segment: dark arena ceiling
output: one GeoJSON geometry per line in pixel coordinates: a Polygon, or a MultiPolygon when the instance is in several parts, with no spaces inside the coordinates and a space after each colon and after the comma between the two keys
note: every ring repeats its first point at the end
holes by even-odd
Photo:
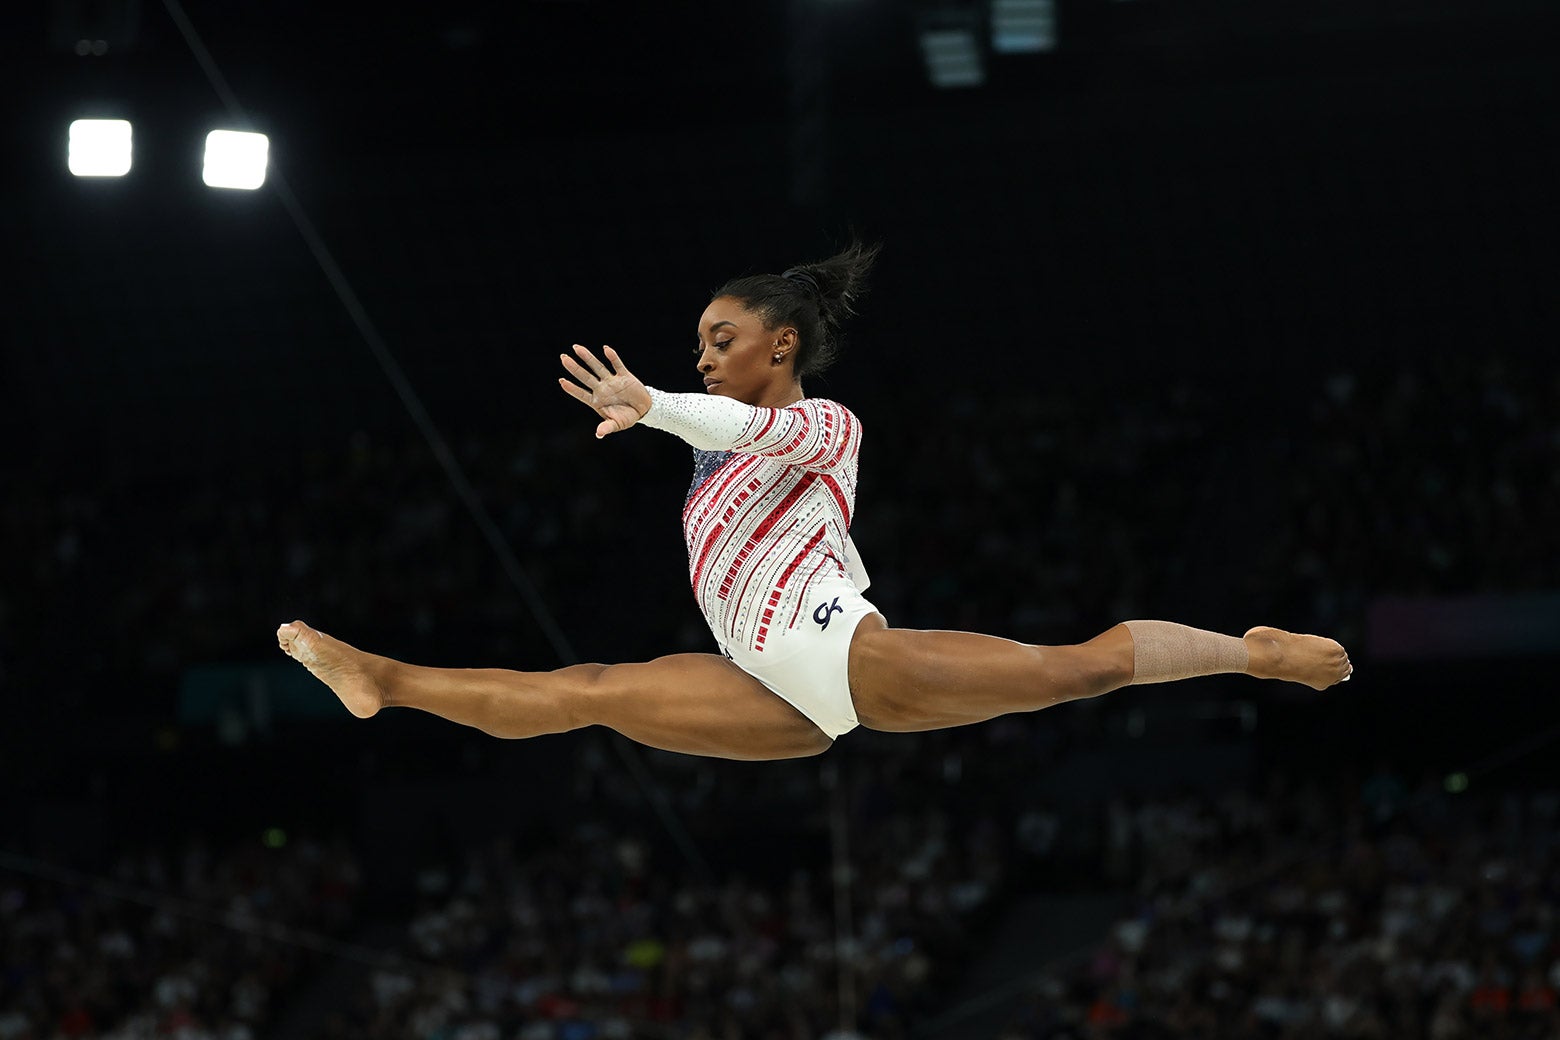
{"type": "MultiPolygon", "coordinates": [[[[937,385],[936,343],[969,341],[969,309],[995,299],[1019,322],[1041,314],[1058,364],[1202,365],[1213,379],[1258,326],[1313,351],[1358,354],[1364,329],[1389,326],[1402,342],[1466,342],[1485,324],[1484,300],[1507,298],[1513,328],[1554,320],[1537,280],[1555,241],[1536,205],[1556,180],[1555,7],[1537,0],[1251,3],[1247,0],[1058,0],[1056,46],[1043,53],[986,53],[980,86],[946,91],[931,84],[919,40],[929,26],[990,27],[990,3],[896,3],[880,0],[655,5],[564,0],[416,5],[190,0],[34,0],[6,6],[1,58],[13,79],[2,232],[15,256],[0,356],[1,421],[69,464],[84,443],[160,442],[167,424],[208,428],[212,451],[237,450],[248,426],[226,420],[251,409],[318,423],[335,413],[281,374],[301,359],[337,358],[363,409],[399,410],[280,192],[287,187],[383,335],[440,414],[511,422],[507,405],[473,409],[468,390],[492,379],[539,386],[561,341],[686,337],[702,294],[736,271],[779,267],[827,246],[852,225],[887,238],[879,305],[860,319],[863,339],[897,336],[903,357],[929,361],[902,376],[937,385]],[[245,198],[200,187],[202,135],[224,125],[270,135],[272,187],[245,198]],[[85,183],[64,171],[65,127],[88,114],[134,121],[136,166],[123,183],[85,183]]],[[[686,379],[684,356],[641,361],[655,379],[686,379]]]]}
{"type": "MultiPolygon", "coordinates": [[[[597,133],[618,128],[713,127],[727,121],[769,121],[808,101],[797,96],[798,71],[824,67],[832,107],[877,110],[925,106],[940,94],[928,84],[918,40],[920,30],[960,15],[989,28],[987,4],[832,0],[744,3],[631,4],[581,0],[480,3],[470,0],[424,5],[186,0],[33,0],[7,6],[6,61],[30,82],[25,109],[55,113],[74,105],[146,102],[162,110],[199,112],[218,103],[178,25],[181,12],[241,101],[260,123],[308,120],[321,144],[512,141],[528,135],[597,133]],[[79,56],[80,41],[102,45],[79,56]]],[[[1493,56],[1552,55],[1553,6],[1532,0],[1450,4],[1416,0],[1252,4],[1226,0],[1057,0],[1057,44],[1047,55],[990,55],[982,99],[1032,97],[1061,90],[1094,91],[1189,80],[1295,76],[1493,56]]]]}

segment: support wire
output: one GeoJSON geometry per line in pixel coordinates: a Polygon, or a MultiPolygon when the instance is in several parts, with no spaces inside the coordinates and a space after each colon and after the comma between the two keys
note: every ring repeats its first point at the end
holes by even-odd
{"type": "MultiPolygon", "coordinates": [[[[566,665],[578,663],[579,658],[498,527],[489,514],[445,440],[281,171],[272,169],[266,177],[301,237],[447,476],[458,497],[499,560],[506,576],[522,597],[559,659],[566,665]]],[[[703,881],[712,876],[706,860],[672,807],[664,790],[656,783],[638,753],[624,737],[613,732],[610,742],[688,863],[703,881]]],[[[163,0],[163,4],[220,100],[239,124],[247,127],[252,122],[178,0],[163,0]]]]}

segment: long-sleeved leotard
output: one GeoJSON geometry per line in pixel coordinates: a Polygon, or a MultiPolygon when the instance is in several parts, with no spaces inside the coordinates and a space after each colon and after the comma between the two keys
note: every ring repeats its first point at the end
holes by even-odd
{"type": "Polygon", "coordinates": [[[863,591],[868,582],[848,535],[855,499],[861,427],[855,415],[837,402],[809,398],[783,409],[761,408],[713,395],[669,392],[648,388],[653,404],[641,423],[679,436],[695,449],[695,473],[682,514],[693,593],[714,635],[725,652],[761,654],[779,633],[807,619],[802,614],[810,587],[822,578],[844,578],[863,591]]]}

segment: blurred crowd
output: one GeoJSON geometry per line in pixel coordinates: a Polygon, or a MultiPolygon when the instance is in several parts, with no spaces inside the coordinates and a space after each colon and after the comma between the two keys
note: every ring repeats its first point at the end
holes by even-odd
{"type": "Polygon", "coordinates": [[[706,883],[680,876],[655,860],[645,842],[595,823],[582,823],[541,849],[525,850],[508,840],[473,850],[449,871],[431,871],[404,934],[404,954],[435,966],[421,972],[378,970],[322,1034],[323,1040],[419,1040],[439,1036],[478,1040],[592,1040],[643,1038],[817,1038],[829,1034],[842,1019],[857,1018],[870,1037],[899,1038],[931,1007],[952,967],[971,956],[971,923],[989,911],[1003,881],[1002,841],[990,820],[963,833],[945,811],[902,812],[850,836],[856,850],[844,878],[832,870],[795,869],[765,881],[765,864],[706,883]],[[837,916],[837,897],[852,905],[848,919],[837,916]]]}
{"type": "Polygon", "coordinates": [[[1199,1040],[1235,1036],[1274,1040],[1394,1040],[1408,1036],[1437,1040],[1544,1040],[1560,1033],[1560,793],[1524,791],[1478,797],[1408,784],[1384,767],[1358,787],[1278,781],[1266,790],[1115,804],[1109,810],[1119,850],[1132,858],[1137,907],[1097,947],[1039,980],[1028,1010],[1004,1030],[1001,1040],[1199,1040]]]}
{"type": "Polygon", "coordinates": [[[1279,457],[1272,458],[1287,511],[1267,556],[1251,569],[1249,588],[1275,582],[1277,594],[1320,620],[1338,616],[1371,594],[1438,595],[1538,591],[1560,589],[1560,557],[1545,548],[1560,525],[1560,369],[1542,351],[1512,355],[1471,351],[1464,355],[1440,354],[1405,364],[1367,366],[1329,374],[1312,395],[1306,423],[1279,457]]]}
{"type": "MultiPolygon", "coordinates": [[[[1560,523],[1560,375],[1491,356],[1442,356],[1293,377],[1269,427],[1228,386],[1176,378],[1148,387],[1042,385],[1003,406],[949,388],[934,403],[958,436],[935,433],[884,401],[849,402],[867,422],[856,538],[874,582],[869,596],[900,626],[971,628],[1043,642],[1078,641],[1127,616],[1186,618],[1177,605],[1200,602],[1356,642],[1369,598],[1385,592],[1443,594],[1560,588],[1560,558],[1549,550],[1560,523]]],[[[619,661],[711,646],[687,589],[677,515],[691,468],[686,450],[656,433],[595,444],[588,430],[516,427],[462,435],[452,449],[521,567],[520,588],[460,502],[436,456],[415,437],[361,433],[225,472],[106,468],[92,484],[21,466],[0,504],[0,683],[20,712],[58,711],[83,728],[103,711],[158,712],[187,666],[272,655],[274,624],[296,615],[368,647],[436,664],[550,667],[568,656],[619,661]],[[624,574],[634,583],[612,596],[583,576],[624,574]],[[539,624],[530,593],[559,628],[539,624]]],[[[325,1040],[818,1037],[852,1004],[864,1034],[904,1038],[965,960],[978,922],[999,914],[1009,873],[1069,853],[1055,811],[1014,794],[1088,708],[1041,729],[998,721],[953,737],[911,777],[904,757],[862,758],[868,782],[850,812],[852,925],[841,934],[832,872],[812,856],[805,867],[693,880],[616,823],[584,822],[539,849],[505,840],[459,851],[394,922],[402,967],[377,969],[323,1030],[325,1040]]],[[[1543,799],[1494,804],[1419,791],[1389,795],[1299,787],[1112,806],[1092,865],[1101,880],[1138,886],[1142,908],[1089,960],[1057,975],[1011,1038],[1261,1036],[1275,1039],[1555,1035],[1555,802],[1543,799]]],[[[113,860],[113,881],[217,909],[224,923],[46,878],[0,872],[0,1040],[103,1036],[260,1037],[316,958],[244,927],[255,920],[329,934],[350,928],[361,863],[340,844],[295,843],[284,850],[149,849],[113,860]]],[[[683,790],[679,810],[706,819],[786,794],[704,785],[683,790]]],[[[13,751],[48,756],[47,743],[19,742],[13,751]]]]}
{"type": "Polygon", "coordinates": [[[342,842],[302,839],[268,848],[259,843],[217,848],[194,836],[179,844],[151,843],[79,873],[50,856],[39,860],[8,858],[0,872],[0,1038],[7,1040],[152,1040],[255,1040],[269,1035],[280,1010],[323,962],[318,941],[342,934],[353,921],[361,864],[342,842]]]}
{"type": "Polygon", "coordinates": [[[345,832],[328,842],[268,833],[217,851],[198,839],[147,845],[76,873],[47,850],[35,858],[0,852],[0,1039],[253,1040],[283,1035],[335,1040],[605,1040],[609,1038],[818,1038],[847,1021],[844,1036],[900,1039],[947,994],[1008,889],[1011,836],[1000,812],[972,812],[946,790],[956,781],[945,761],[918,767],[897,751],[862,763],[846,780],[795,784],[783,791],[757,773],[734,774],[720,803],[706,802],[705,830],[744,797],[774,850],[704,837],[710,862],[701,870],[671,849],[658,829],[600,797],[591,813],[493,826],[479,839],[435,834],[436,853],[417,863],[410,883],[386,887],[385,874],[345,832]],[[846,844],[833,848],[827,834],[833,827],[846,844]]]}
{"type": "Polygon", "coordinates": [[[497,830],[477,840],[448,842],[393,899],[366,896],[375,867],[345,839],[254,842],[216,850],[197,840],[139,847],[93,875],[51,875],[9,858],[0,870],[0,1039],[249,1040],[285,1035],[332,1040],[802,1040],[907,1040],[944,1011],[1036,864],[1081,854],[1096,886],[1130,890],[1134,907],[1086,951],[1051,963],[1000,1040],[1209,1040],[1236,1035],[1276,1040],[1543,1039],[1560,1030],[1560,792],[1544,789],[1457,793],[1381,764],[1373,772],[1273,773],[1251,783],[1114,796],[1077,815],[1018,794],[980,805],[960,783],[996,792],[1021,740],[982,756],[943,747],[941,756],[858,755],[824,827],[841,826],[837,858],[807,833],[816,805],[794,804],[788,819],[766,808],[793,855],[769,856],[738,846],[702,875],[655,840],[646,821],[603,815],[497,830]]]}
{"type": "MultiPolygon", "coordinates": [[[[1560,375],[1547,366],[1472,354],[1369,364],[1248,385],[1195,381],[1037,386],[997,408],[979,394],[944,391],[931,403],[956,436],[936,434],[884,400],[849,401],[866,422],[856,540],[873,579],[870,595],[893,623],[911,627],[966,627],[1041,642],[1077,642],[1128,616],[1279,622],[1359,646],[1367,601],[1379,593],[1451,594],[1560,586],[1560,557],[1546,550],[1560,521],[1560,375]]],[[[197,473],[105,467],[91,484],[23,467],[0,500],[0,591],[0,679],[68,655],[75,673],[174,675],[187,663],[264,656],[276,623],[299,615],[375,649],[442,655],[447,662],[550,668],[568,658],[624,660],[713,646],[687,590],[678,514],[691,468],[685,447],[655,432],[594,443],[584,425],[463,432],[451,449],[520,566],[515,579],[467,511],[435,455],[415,434],[356,433],[343,442],[304,439],[286,458],[197,473]],[[598,578],[627,574],[628,586],[604,597],[598,578]],[[660,609],[627,611],[628,597],[660,609]]]]}

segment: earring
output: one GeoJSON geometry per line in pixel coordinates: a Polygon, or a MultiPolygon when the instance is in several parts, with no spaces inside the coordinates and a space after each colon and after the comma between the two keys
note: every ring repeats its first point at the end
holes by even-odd
{"type": "Polygon", "coordinates": [[[773,356],[773,360],[775,364],[780,364],[783,360],[783,355],[779,353],[775,353],[773,356]]]}

